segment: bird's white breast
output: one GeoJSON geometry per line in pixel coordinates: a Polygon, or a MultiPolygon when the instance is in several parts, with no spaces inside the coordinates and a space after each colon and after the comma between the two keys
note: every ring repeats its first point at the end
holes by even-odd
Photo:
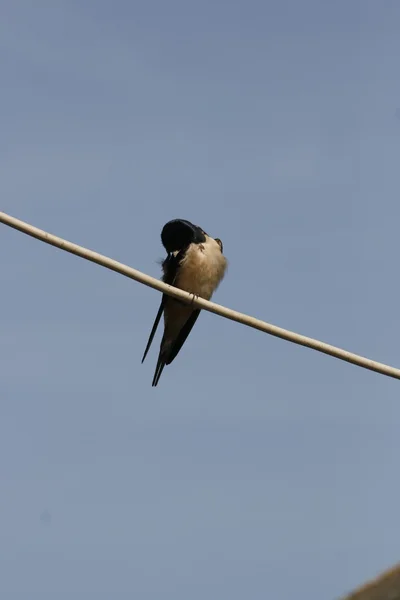
{"type": "Polygon", "coordinates": [[[178,277],[176,282],[176,286],[198,296],[209,300],[223,278],[227,265],[227,261],[222,253],[219,244],[212,238],[206,235],[206,241],[202,244],[191,244],[188,249],[185,256],[181,262],[178,277]]]}

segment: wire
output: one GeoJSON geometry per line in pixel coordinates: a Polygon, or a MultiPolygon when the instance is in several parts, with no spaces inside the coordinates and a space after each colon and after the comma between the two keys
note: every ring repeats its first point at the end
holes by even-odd
{"type": "Polygon", "coordinates": [[[374,579],[369,581],[341,599],[342,600],[400,600],[400,563],[390,569],[382,573],[374,579]]]}
{"type": "Polygon", "coordinates": [[[400,369],[383,364],[320,341],[290,331],[268,323],[258,319],[192,295],[182,290],[166,284],[161,281],[117,261],[51,234],[0,211],[0,222],[19,231],[46,243],[107,268],[168,295],[192,305],[197,308],[205,310],[293,343],[307,347],[361,367],[400,380],[400,369]]]}

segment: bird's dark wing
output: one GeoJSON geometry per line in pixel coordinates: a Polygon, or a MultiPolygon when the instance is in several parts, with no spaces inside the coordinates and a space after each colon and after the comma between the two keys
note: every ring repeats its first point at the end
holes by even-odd
{"type": "Polygon", "coordinates": [[[167,366],[172,362],[179,352],[191,331],[200,313],[200,309],[195,309],[192,313],[181,330],[169,353],[166,362],[167,366]]]}
{"type": "Polygon", "coordinates": [[[167,351],[163,348],[163,341],[162,341],[156,367],[152,384],[153,387],[157,386],[159,380],[163,371],[164,367],[172,362],[179,352],[193,327],[200,313],[200,310],[194,310],[181,330],[173,345],[169,347],[167,351]]]}
{"type": "MultiPolygon", "coordinates": [[[[171,254],[169,254],[163,263],[164,276],[162,278],[164,282],[170,285],[173,285],[178,271],[180,262],[183,257],[183,252],[179,252],[176,257],[171,254]]],[[[161,302],[150,334],[142,360],[142,364],[145,359],[150,348],[155,334],[159,324],[164,308],[167,297],[167,295],[163,293],[161,302]]]]}
{"type": "Polygon", "coordinates": [[[181,251],[187,248],[192,243],[204,243],[206,239],[205,236],[205,232],[199,227],[186,220],[179,219],[175,219],[168,222],[163,228],[161,235],[161,239],[164,246],[168,253],[171,253],[177,250],[181,251]]]}

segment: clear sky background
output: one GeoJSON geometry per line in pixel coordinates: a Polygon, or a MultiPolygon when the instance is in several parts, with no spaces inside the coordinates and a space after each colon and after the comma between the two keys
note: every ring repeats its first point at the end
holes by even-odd
{"type": "MultiPolygon", "coordinates": [[[[161,297],[158,292],[1,226],[0,412],[0,595],[10,600],[170,599],[332,600],[400,559],[399,522],[400,383],[203,312],[178,358],[164,373],[157,389],[150,388],[161,334],[143,366],[139,363],[161,297]]],[[[0,11],[0,180],[1,210],[158,277],[164,252],[159,237],[164,222],[177,217],[191,220],[222,240],[230,268],[214,299],[220,303],[290,329],[394,365],[400,366],[399,270],[400,170],[400,3],[393,1],[293,1],[87,0],[3,0],[0,11]]]]}

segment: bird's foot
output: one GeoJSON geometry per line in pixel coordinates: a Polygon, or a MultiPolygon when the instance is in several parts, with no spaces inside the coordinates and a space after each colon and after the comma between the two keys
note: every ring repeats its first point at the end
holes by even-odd
{"type": "Polygon", "coordinates": [[[198,300],[199,296],[200,295],[190,292],[192,297],[191,304],[193,306],[195,301],[198,300]]]}

